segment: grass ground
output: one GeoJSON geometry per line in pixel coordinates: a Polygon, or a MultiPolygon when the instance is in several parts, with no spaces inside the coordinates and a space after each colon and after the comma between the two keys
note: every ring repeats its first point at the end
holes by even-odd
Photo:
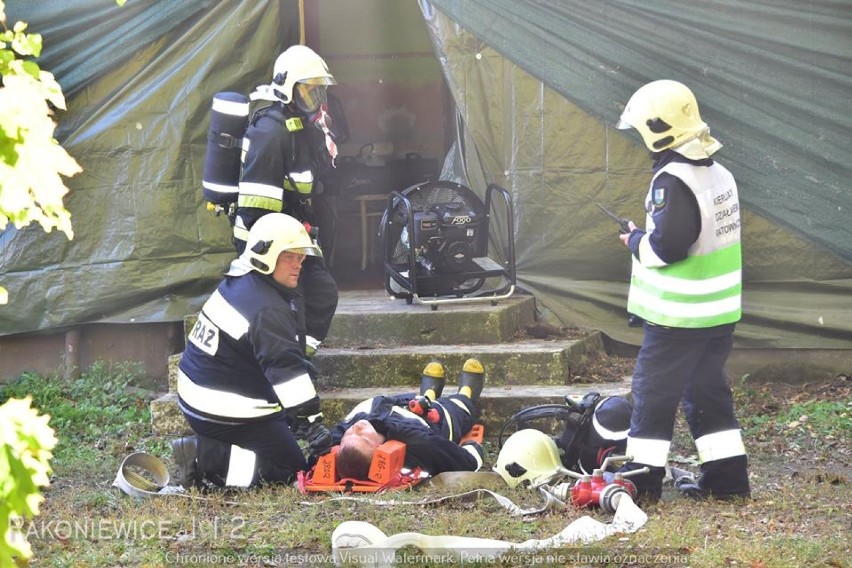
{"type": "MultiPolygon", "coordinates": [[[[60,440],[53,462],[54,474],[39,516],[24,523],[23,528],[35,550],[34,567],[199,566],[281,566],[329,562],[331,532],[344,520],[367,520],[389,535],[409,530],[432,535],[448,534],[483,537],[515,542],[555,535],[575,519],[588,514],[606,523],[612,519],[598,510],[565,510],[527,517],[511,517],[492,500],[458,501],[435,506],[420,505],[415,502],[442,495],[440,491],[422,486],[412,491],[387,495],[408,503],[391,507],[351,500],[331,501],[327,494],[304,496],[292,487],[271,487],[258,490],[138,500],[110,487],[122,458],[133,451],[148,451],[170,463],[168,441],[150,437],[149,394],[132,388],[135,370],[127,366],[110,369],[98,364],[78,381],[28,375],[0,389],[0,401],[31,392],[38,407],[48,414],[60,440]]],[[[667,489],[661,502],[645,508],[651,519],[636,533],[611,537],[589,547],[566,550],[561,565],[593,566],[794,567],[808,566],[851,567],[850,465],[852,425],[852,384],[844,376],[808,384],[752,383],[747,377],[734,381],[735,397],[750,457],[753,497],[748,503],[689,502],[667,489]],[[593,554],[610,554],[607,563],[593,554]]],[[[680,421],[672,457],[687,469],[694,458],[685,425],[680,421]]],[[[532,507],[542,502],[536,493],[503,487],[491,487],[519,505],[532,507]]],[[[401,565],[444,565],[439,562],[426,562],[413,550],[408,550],[401,565]]],[[[629,362],[613,360],[619,374],[629,362]]],[[[496,448],[490,448],[488,466],[496,459],[496,448]]],[[[514,564],[547,560],[538,556],[514,564]]]]}

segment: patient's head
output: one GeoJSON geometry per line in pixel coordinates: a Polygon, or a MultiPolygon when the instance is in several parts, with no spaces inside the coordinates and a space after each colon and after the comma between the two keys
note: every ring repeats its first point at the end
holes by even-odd
{"type": "Polygon", "coordinates": [[[363,419],[356,422],[345,431],[340,441],[340,447],[336,459],[336,468],[338,477],[367,480],[374,450],[385,441],[385,437],[377,431],[368,420],[363,419]]]}

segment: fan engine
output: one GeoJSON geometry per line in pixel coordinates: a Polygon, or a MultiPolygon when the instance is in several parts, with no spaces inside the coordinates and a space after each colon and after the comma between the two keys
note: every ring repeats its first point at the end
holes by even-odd
{"type": "MultiPolygon", "coordinates": [[[[385,252],[386,288],[392,295],[410,300],[414,297],[450,295],[461,297],[471,294],[481,288],[487,277],[506,276],[504,267],[487,258],[490,197],[494,187],[502,191],[511,217],[511,207],[507,192],[496,186],[489,186],[485,205],[471,189],[449,181],[429,181],[412,186],[401,192],[392,193],[382,220],[380,232],[385,252]]],[[[512,277],[514,279],[514,246],[510,243],[512,277]]]]}
{"type": "Polygon", "coordinates": [[[401,232],[400,239],[403,246],[408,246],[414,253],[417,264],[430,275],[445,273],[457,273],[469,269],[471,260],[475,257],[476,240],[479,233],[479,226],[482,220],[476,211],[472,210],[457,202],[433,204],[428,211],[414,212],[414,237],[412,245],[406,222],[401,232]]]}

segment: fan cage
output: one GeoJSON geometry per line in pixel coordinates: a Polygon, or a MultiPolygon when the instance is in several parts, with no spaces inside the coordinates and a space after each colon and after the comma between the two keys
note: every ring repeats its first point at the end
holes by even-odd
{"type": "MultiPolygon", "coordinates": [[[[401,192],[393,192],[388,200],[388,204],[380,225],[380,235],[385,255],[385,288],[393,296],[410,300],[413,296],[435,297],[452,295],[461,298],[478,292],[490,277],[501,277],[501,282],[514,284],[514,249],[511,237],[513,230],[511,226],[511,201],[506,191],[493,184],[487,188],[485,204],[470,188],[448,181],[431,181],[414,185],[401,192]],[[472,211],[480,221],[472,244],[474,260],[487,257],[488,248],[491,195],[494,190],[501,192],[509,214],[509,232],[510,258],[509,267],[490,261],[486,269],[472,260],[464,269],[456,272],[439,272],[432,275],[415,260],[410,244],[414,236],[405,234],[412,231],[413,223],[409,218],[420,212],[430,211],[433,206],[442,204],[457,205],[464,211],[472,211]]],[[[490,294],[499,292],[493,290],[485,293],[490,294]]],[[[506,291],[507,285],[498,291],[506,291]]]]}

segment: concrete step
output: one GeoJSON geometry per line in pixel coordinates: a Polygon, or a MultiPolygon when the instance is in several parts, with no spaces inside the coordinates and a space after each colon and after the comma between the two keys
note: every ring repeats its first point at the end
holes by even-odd
{"type": "MultiPolygon", "coordinates": [[[[535,301],[533,296],[519,293],[493,304],[489,302],[467,302],[442,305],[435,311],[429,306],[415,303],[407,304],[405,300],[393,298],[381,290],[345,291],[340,293],[338,306],[324,347],[343,347],[421,345],[445,345],[459,343],[500,343],[512,340],[517,331],[535,322],[535,301]]],[[[198,316],[192,314],[184,319],[184,332],[187,336],[198,316]]]]}
{"type": "MultiPolygon", "coordinates": [[[[552,340],[521,340],[498,344],[449,345],[422,345],[375,348],[322,348],[313,360],[318,372],[317,389],[359,388],[414,388],[419,384],[421,371],[431,361],[436,360],[444,364],[448,386],[455,384],[465,360],[471,357],[479,359],[485,367],[487,385],[567,385],[580,380],[579,376],[588,361],[605,355],[602,333],[592,331],[587,336],[575,339],[552,340]]],[[[177,367],[180,358],[180,353],[169,358],[169,392],[176,392],[177,367]]]]}
{"type": "MultiPolygon", "coordinates": [[[[619,378],[615,381],[603,383],[576,383],[565,385],[508,385],[496,386],[487,383],[480,399],[480,421],[486,428],[486,438],[495,439],[505,421],[520,409],[539,404],[563,402],[566,395],[581,396],[589,392],[595,391],[605,395],[624,394],[629,392],[629,379],[619,378]]],[[[405,389],[361,388],[346,388],[319,392],[326,423],[330,425],[336,424],[361,400],[380,395],[411,392],[405,389]]],[[[190,429],[178,407],[176,394],[170,393],[159,398],[151,403],[152,421],[154,433],[161,436],[177,437],[191,433],[190,429]]],[[[449,388],[445,392],[454,392],[449,388]]]]}
{"type": "Polygon", "coordinates": [[[486,385],[566,385],[573,382],[590,357],[598,357],[604,354],[603,338],[600,333],[594,332],[583,338],[551,341],[545,340],[526,340],[493,344],[420,345],[385,348],[367,348],[363,349],[341,348],[321,349],[314,360],[319,373],[318,389],[372,387],[413,388],[419,384],[422,370],[431,361],[440,361],[444,366],[448,385],[455,384],[464,363],[470,357],[478,358],[486,369],[486,385]]]}

